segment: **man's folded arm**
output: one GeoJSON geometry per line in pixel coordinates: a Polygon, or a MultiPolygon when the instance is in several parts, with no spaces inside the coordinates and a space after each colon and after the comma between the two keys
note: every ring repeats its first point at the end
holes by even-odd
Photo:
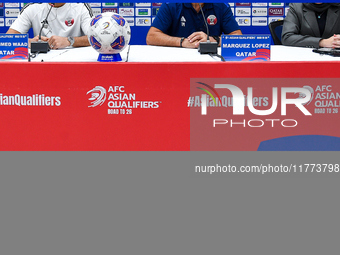
{"type": "Polygon", "coordinates": [[[227,35],[242,35],[242,34],[241,30],[236,30],[232,32],[227,35]]]}
{"type": "Polygon", "coordinates": [[[90,44],[87,36],[81,36],[79,37],[74,37],[75,41],[74,42],[73,47],[79,47],[90,46],[90,44]]]}
{"type": "MultiPolygon", "coordinates": [[[[42,41],[50,41],[49,45],[50,44],[56,44],[56,42],[61,41],[57,38],[59,38],[65,41],[66,42],[61,45],[64,47],[66,47],[70,45],[70,43],[67,38],[68,37],[51,36],[53,37],[49,38],[43,36],[41,37],[42,41]]],[[[88,37],[85,35],[86,36],[74,37],[74,42],[73,47],[79,47],[90,46],[90,44],[88,40],[88,37]]],[[[16,30],[9,28],[7,32],[5,33],[10,34],[20,34],[20,32],[16,30]]],[[[32,41],[38,41],[38,36],[29,39],[29,46],[32,41]]]]}
{"type": "Polygon", "coordinates": [[[21,33],[13,29],[9,28],[7,32],[5,33],[8,34],[19,34],[21,33]]]}
{"type": "MultiPolygon", "coordinates": [[[[66,47],[71,46],[71,41],[67,38],[69,37],[63,37],[54,35],[49,38],[48,39],[48,44],[49,42],[51,48],[56,49],[61,49],[66,47]]],[[[73,37],[73,39],[74,41],[72,46],[75,47],[79,47],[88,46],[90,45],[87,36],[82,36],[78,37],[73,37]]]]}
{"type": "MultiPolygon", "coordinates": [[[[161,30],[154,27],[151,27],[147,35],[146,39],[146,43],[149,45],[160,46],[177,47],[181,47],[181,40],[182,42],[182,47],[189,48],[197,48],[196,41],[190,42],[187,37],[183,39],[179,37],[176,37],[170,36],[161,31],[161,30]]],[[[228,34],[230,35],[242,35],[242,34],[241,30],[236,30],[230,33],[228,34]]],[[[212,37],[209,38],[212,42],[217,41],[212,37]]],[[[222,38],[219,35],[220,39],[222,38]]]]}
{"type": "Polygon", "coordinates": [[[151,27],[148,32],[146,39],[146,43],[149,45],[162,46],[176,47],[180,47],[180,44],[181,38],[177,37],[170,36],[164,33],[160,30],[154,27],[151,27]]]}
{"type": "MultiPolygon", "coordinates": [[[[7,34],[21,34],[20,32],[11,28],[10,27],[6,33],[7,34]]],[[[30,39],[30,38],[28,39],[29,43],[29,48],[30,46],[32,41],[38,41],[38,37],[34,38],[30,39]]]]}

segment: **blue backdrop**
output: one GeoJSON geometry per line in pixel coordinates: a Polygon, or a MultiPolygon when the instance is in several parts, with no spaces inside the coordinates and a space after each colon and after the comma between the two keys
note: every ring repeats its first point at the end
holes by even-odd
{"type": "MultiPolygon", "coordinates": [[[[90,5],[95,15],[109,11],[118,13],[125,17],[130,24],[132,36],[131,39],[131,44],[136,45],[142,45],[146,43],[145,41],[146,35],[162,3],[154,3],[150,2],[146,3],[136,3],[132,2],[128,3],[120,1],[113,3],[104,3],[100,1],[92,1],[90,5]]],[[[281,3],[258,2],[250,3],[239,3],[231,2],[229,3],[234,13],[235,18],[244,34],[269,34],[268,24],[273,21],[284,18],[289,8],[289,4],[283,0],[281,3]]],[[[24,5],[23,3],[9,1],[5,3],[0,3],[0,33],[5,33],[19,14],[20,10],[24,5]]],[[[221,2],[219,1],[206,1],[209,2],[221,2]]],[[[32,31],[28,34],[32,37],[32,31]]],[[[62,1],[65,2],[76,2],[74,1],[62,1]]],[[[166,1],[169,2],[179,2],[177,1],[166,1]]],[[[190,1],[181,1],[185,3],[190,1]]]]}

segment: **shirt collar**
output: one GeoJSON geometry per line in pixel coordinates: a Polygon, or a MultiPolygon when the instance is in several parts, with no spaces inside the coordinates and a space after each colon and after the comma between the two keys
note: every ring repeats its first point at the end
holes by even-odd
{"type": "MultiPolygon", "coordinates": [[[[204,10],[207,9],[211,9],[213,6],[213,4],[211,3],[204,3],[204,5],[202,9],[204,10]]],[[[186,8],[190,8],[189,9],[193,8],[191,3],[185,3],[183,4],[186,8]]]]}

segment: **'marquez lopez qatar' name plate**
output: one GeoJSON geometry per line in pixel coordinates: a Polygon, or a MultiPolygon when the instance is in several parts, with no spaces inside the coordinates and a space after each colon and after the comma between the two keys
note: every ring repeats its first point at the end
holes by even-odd
{"type": "Polygon", "coordinates": [[[221,48],[221,55],[228,61],[270,61],[270,55],[271,35],[222,35],[221,48]]]}

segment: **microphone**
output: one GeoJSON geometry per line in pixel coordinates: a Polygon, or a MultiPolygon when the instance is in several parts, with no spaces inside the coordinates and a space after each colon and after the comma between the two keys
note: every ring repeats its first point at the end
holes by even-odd
{"type": "Polygon", "coordinates": [[[48,22],[47,20],[50,13],[52,9],[55,5],[55,3],[50,3],[51,6],[45,19],[41,22],[42,24],[39,34],[39,38],[38,42],[31,42],[31,53],[47,53],[50,49],[48,42],[42,41],[41,40],[42,29],[48,24],[48,22]]]}
{"type": "Polygon", "coordinates": [[[200,9],[201,12],[206,26],[207,32],[207,42],[201,42],[199,43],[198,52],[200,52],[200,54],[217,54],[217,50],[218,44],[217,42],[210,42],[209,37],[209,30],[208,25],[205,18],[202,8],[201,3],[199,3],[200,9]]]}

